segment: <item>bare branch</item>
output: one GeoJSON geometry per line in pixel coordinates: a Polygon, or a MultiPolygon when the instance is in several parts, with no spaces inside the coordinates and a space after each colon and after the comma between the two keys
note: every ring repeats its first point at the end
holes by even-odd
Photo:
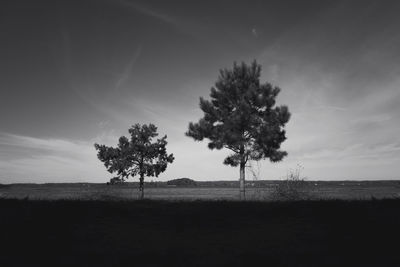
{"type": "Polygon", "coordinates": [[[236,153],[240,153],[240,150],[239,149],[232,146],[226,145],[224,147],[236,153]]]}

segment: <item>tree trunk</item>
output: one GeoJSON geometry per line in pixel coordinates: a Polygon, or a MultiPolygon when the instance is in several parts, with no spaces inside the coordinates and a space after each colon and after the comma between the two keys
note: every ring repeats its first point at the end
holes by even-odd
{"type": "Polygon", "coordinates": [[[142,173],[140,177],[139,190],[139,198],[141,201],[144,197],[144,176],[142,173]]]}
{"type": "Polygon", "coordinates": [[[240,178],[239,182],[240,190],[240,200],[245,200],[245,162],[246,164],[244,157],[244,147],[241,147],[240,150],[241,161],[240,164],[240,178]]]}

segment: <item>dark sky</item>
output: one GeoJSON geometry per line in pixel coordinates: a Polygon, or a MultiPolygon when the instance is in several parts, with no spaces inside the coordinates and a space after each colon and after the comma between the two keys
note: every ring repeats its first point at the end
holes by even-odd
{"type": "Polygon", "coordinates": [[[0,182],[105,181],[111,176],[97,159],[93,143],[98,142],[115,145],[119,136],[127,134],[127,130],[133,123],[156,123],[160,133],[168,135],[169,151],[175,154],[176,162],[159,178],[163,180],[182,177],[205,180],[238,178],[238,170],[222,165],[226,151],[209,151],[205,142],[197,143],[184,136],[189,121],[196,121],[202,116],[198,106],[199,96],[207,97],[220,69],[232,66],[233,62],[257,60],[263,67],[263,81],[268,81],[283,88],[277,103],[288,105],[293,115],[287,127],[288,139],[283,146],[290,154],[282,163],[272,164],[265,161],[256,168],[263,180],[285,177],[287,171],[301,164],[308,179],[398,179],[400,156],[400,104],[400,1],[140,1],[118,0],[42,1],[16,0],[0,2],[0,182]]]}

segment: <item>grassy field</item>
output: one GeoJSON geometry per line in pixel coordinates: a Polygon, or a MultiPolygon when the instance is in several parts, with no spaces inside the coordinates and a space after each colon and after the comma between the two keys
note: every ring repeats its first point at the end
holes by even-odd
{"type": "Polygon", "coordinates": [[[186,266],[400,266],[400,257],[398,250],[400,235],[400,200],[339,201],[334,200],[290,202],[180,201],[92,201],[62,200],[54,201],[1,199],[0,204],[0,219],[1,235],[0,266],[186,266]]]}
{"type": "MultiPolygon", "coordinates": [[[[80,184],[18,184],[4,185],[0,186],[0,198],[35,199],[51,200],[64,199],[99,200],[124,199],[136,199],[138,194],[137,183],[130,183],[126,185],[114,185],[108,186],[104,184],[92,184],[82,183],[80,184]]],[[[400,198],[400,181],[366,181],[362,182],[350,181],[326,182],[317,181],[319,182],[308,181],[305,189],[311,198],[318,199],[343,199],[400,198]]],[[[238,199],[238,187],[237,182],[201,182],[195,187],[169,187],[164,183],[147,183],[145,191],[146,198],[156,200],[164,200],[168,199],[175,200],[233,200],[238,199]]],[[[272,192],[277,185],[278,181],[258,181],[257,183],[249,182],[247,189],[247,198],[251,200],[269,200],[273,199],[272,192]]]]}

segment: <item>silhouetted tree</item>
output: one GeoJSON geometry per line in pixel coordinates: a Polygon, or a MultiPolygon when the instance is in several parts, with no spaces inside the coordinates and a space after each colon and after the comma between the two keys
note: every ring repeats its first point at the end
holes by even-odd
{"type": "Polygon", "coordinates": [[[124,136],[120,137],[118,146],[115,148],[97,144],[94,145],[98,152],[97,156],[102,161],[109,172],[112,173],[116,172],[123,180],[131,176],[133,177],[139,174],[139,196],[142,200],[144,196],[144,176],[157,176],[166,170],[168,163],[172,163],[174,159],[173,154],[167,154],[166,147],[167,143],[166,136],[153,142],[153,138],[158,137],[157,128],[154,124],[145,125],[135,124],[129,129],[130,139],[124,136]]]}
{"type": "Polygon", "coordinates": [[[275,99],[281,89],[268,83],[260,83],[261,66],[255,61],[250,65],[234,63],[233,69],[222,69],[215,86],[211,88],[211,102],[200,97],[200,107],[205,116],[196,123],[190,123],[186,135],[198,141],[209,139],[208,148],[213,149],[229,148],[233,153],[226,158],[223,163],[234,167],[240,165],[240,198],[245,200],[245,168],[247,160],[260,160],[268,157],[272,163],[282,160],[288,153],[280,150],[281,143],[286,139],[284,127],[289,120],[290,116],[287,106],[275,106],[275,99]]]}

